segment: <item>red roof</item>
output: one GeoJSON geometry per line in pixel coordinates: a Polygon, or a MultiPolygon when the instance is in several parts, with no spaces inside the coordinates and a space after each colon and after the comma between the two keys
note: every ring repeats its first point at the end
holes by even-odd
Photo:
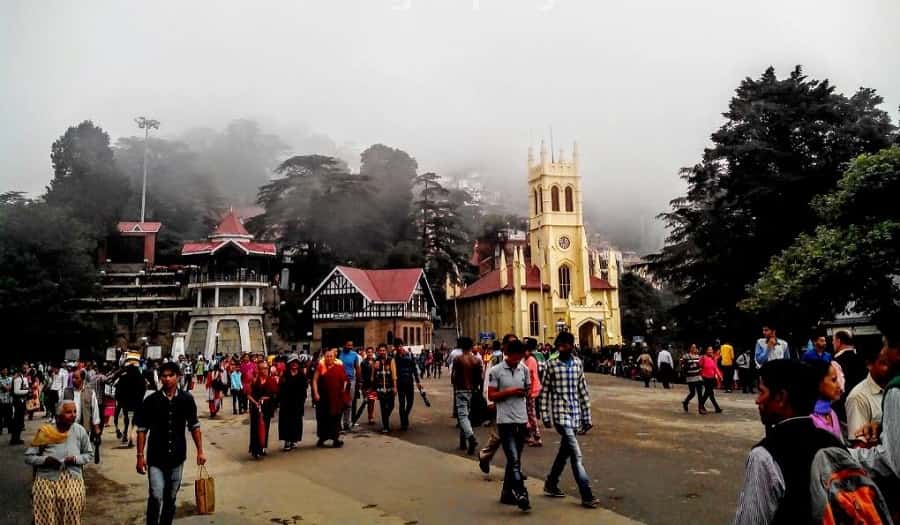
{"type": "Polygon", "coordinates": [[[609,290],[616,289],[605,279],[591,276],[590,281],[592,290],[609,290]]]}
{"type": "MultiPolygon", "coordinates": [[[[507,286],[501,288],[500,283],[500,270],[494,270],[484,275],[480,279],[463,289],[459,297],[461,299],[470,298],[485,295],[513,290],[513,279],[512,266],[506,268],[507,274],[507,286]]],[[[541,290],[541,282],[540,269],[534,265],[530,265],[526,271],[526,281],[523,289],[541,290]]],[[[607,280],[592,276],[590,280],[592,290],[597,290],[614,289],[607,280]]]]}
{"type": "Polygon", "coordinates": [[[232,209],[222,219],[211,236],[211,237],[228,236],[250,237],[249,233],[243,225],[240,219],[232,209]]]}
{"type": "Polygon", "coordinates": [[[394,269],[372,270],[361,269],[342,266],[338,266],[336,270],[341,272],[359,291],[371,301],[376,302],[390,302],[405,303],[410,300],[420,279],[423,274],[423,270],[419,268],[405,269],[394,269]]]}
{"type": "MultiPolygon", "coordinates": [[[[507,286],[501,288],[500,283],[500,270],[494,270],[484,275],[480,279],[463,289],[459,298],[468,298],[505,291],[511,291],[513,288],[513,270],[511,266],[506,267],[507,275],[507,286]]],[[[524,287],[526,289],[541,290],[541,283],[540,270],[537,266],[531,265],[526,269],[526,281],[524,287]]]]}
{"type": "Polygon", "coordinates": [[[182,255],[213,254],[225,245],[229,244],[233,245],[248,254],[259,255],[276,255],[276,248],[274,243],[266,243],[243,240],[227,239],[229,240],[215,240],[203,242],[185,243],[182,250],[182,255]]]}
{"type": "Polygon", "coordinates": [[[163,223],[159,222],[127,222],[123,221],[118,223],[117,228],[119,232],[123,234],[132,233],[158,233],[163,223]]]}

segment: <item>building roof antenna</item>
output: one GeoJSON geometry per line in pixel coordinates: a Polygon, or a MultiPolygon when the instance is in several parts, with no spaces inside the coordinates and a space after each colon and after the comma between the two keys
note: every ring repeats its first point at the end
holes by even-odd
{"type": "Polygon", "coordinates": [[[552,124],[550,127],[550,137],[551,145],[550,149],[551,157],[551,163],[555,162],[554,151],[555,151],[553,137],[552,124]]]}

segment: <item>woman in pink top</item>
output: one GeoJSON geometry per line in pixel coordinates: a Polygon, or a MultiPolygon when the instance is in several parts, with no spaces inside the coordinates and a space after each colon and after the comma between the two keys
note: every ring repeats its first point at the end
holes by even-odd
{"type": "Polygon", "coordinates": [[[541,423],[536,414],[536,405],[537,399],[541,391],[541,387],[539,369],[539,364],[533,354],[537,346],[537,341],[532,338],[526,338],[526,356],[523,362],[529,371],[531,388],[526,399],[526,408],[528,419],[527,427],[528,435],[526,442],[529,446],[533,446],[538,447],[542,446],[541,423]]]}
{"type": "Polygon", "coordinates": [[[710,345],[706,350],[705,354],[701,357],[699,362],[700,368],[700,373],[704,386],[704,391],[699,401],[700,405],[700,413],[705,415],[706,411],[705,404],[707,400],[711,401],[716,413],[722,413],[721,409],[717,403],[714,392],[721,375],[715,355],[714,348],[710,345]]]}
{"type": "Polygon", "coordinates": [[[816,403],[811,417],[815,426],[832,433],[838,438],[843,439],[840,423],[836,414],[832,407],[832,403],[840,398],[842,394],[838,367],[833,363],[826,363],[821,360],[810,363],[819,382],[819,397],[816,403]]]}

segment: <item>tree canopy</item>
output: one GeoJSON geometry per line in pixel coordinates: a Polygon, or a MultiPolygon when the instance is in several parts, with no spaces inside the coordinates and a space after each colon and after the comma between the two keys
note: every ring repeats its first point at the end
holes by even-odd
{"type": "Polygon", "coordinates": [[[843,311],[849,306],[860,314],[883,315],[896,312],[900,306],[900,211],[896,201],[900,193],[900,146],[894,146],[875,154],[860,156],[854,160],[839,182],[835,191],[816,198],[812,207],[822,223],[814,232],[801,234],[791,245],[772,259],[762,276],[749,288],[749,297],[740,304],[748,312],[783,316],[792,315],[810,323],[843,311]]]}
{"type": "Polygon", "coordinates": [[[131,189],[128,180],[120,172],[115,162],[108,134],[90,121],[86,121],[70,128],[51,146],[51,158],[54,174],[43,198],[50,206],[68,209],[72,216],[88,228],[87,233],[97,241],[113,230],[128,201],[131,189]]]}
{"type": "Polygon", "coordinates": [[[688,186],[686,195],[671,202],[671,210],[661,215],[671,230],[663,251],[650,256],[650,270],[665,281],[682,299],[674,312],[683,330],[700,336],[745,335],[755,318],[737,306],[746,296],[748,285],[756,281],[771,257],[790,245],[799,234],[813,232],[819,220],[809,204],[815,196],[833,189],[848,162],[859,154],[876,152],[893,142],[896,131],[887,113],[877,107],[883,101],[873,90],[862,88],[849,98],[841,94],[828,82],[808,78],[798,65],[786,78],[778,78],[771,66],[757,79],[746,78],[739,86],[724,115],[726,121],[712,136],[712,142],[697,165],[680,170],[688,186]]]}

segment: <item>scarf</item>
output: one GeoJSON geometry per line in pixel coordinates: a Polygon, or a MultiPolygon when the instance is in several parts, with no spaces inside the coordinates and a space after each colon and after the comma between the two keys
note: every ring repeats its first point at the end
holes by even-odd
{"type": "Polygon", "coordinates": [[[57,444],[60,444],[66,441],[68,432],[60,432],[54,424],[44,424],[39,429],[32,441],[31,446],[38,447],[57,444]]]}
{"type": "Polygon", "coordinates": [[[827,400],[820,400],[822,399],[816,401],[813,413],[820,416],[825,416],[830,414],[832,409],[831,401],[827,400]]]}

